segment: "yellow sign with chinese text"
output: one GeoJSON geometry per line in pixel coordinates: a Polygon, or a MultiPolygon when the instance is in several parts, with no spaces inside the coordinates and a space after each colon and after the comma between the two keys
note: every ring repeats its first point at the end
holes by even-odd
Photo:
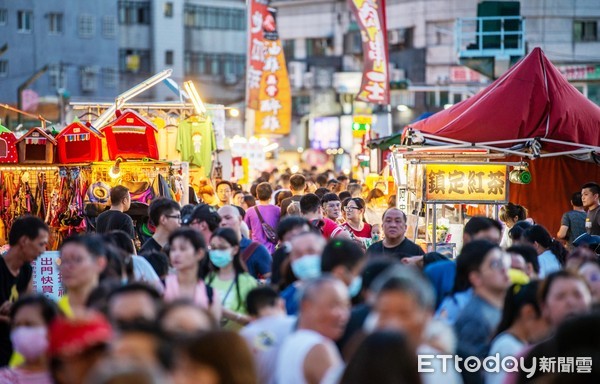
{"type": "Polygon", "coordinates": [[[459,202],[504,203],[508,201],[507,165],[491,164],[426,164],[425,169],[425,201],[432,202],[459,202]]]}

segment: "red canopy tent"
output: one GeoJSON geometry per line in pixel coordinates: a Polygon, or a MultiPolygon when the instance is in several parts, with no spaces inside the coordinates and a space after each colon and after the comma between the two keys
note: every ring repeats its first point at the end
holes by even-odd
{"type": "Polygon", "coordinates": [[[600,181],[600,167],[592,163],[581,162],[568,157],[548,158],[563,155],[583,155],[594,158],[594,153],[600,153],[600,108],[585,97],[565,79],[557,68],[549,61],[540,48],[535,48],[532,52],[514,66],[506,73],[478,94],[428,118],[414,123],[407,127],[404,134],[418,138],[419,134],[425,138],[445,142],[447,147],[476,147],[496,150],[525,158],[543,158],[530,163],[533,181],[530,185],[511,185],[511,201],[521,204],[528,208],[533,219],[545,226],[554,234],[558,230],[562,213],[570,209],[569,200],[572,193],[580,190],[582,184],[589,181],[600,181]]]}

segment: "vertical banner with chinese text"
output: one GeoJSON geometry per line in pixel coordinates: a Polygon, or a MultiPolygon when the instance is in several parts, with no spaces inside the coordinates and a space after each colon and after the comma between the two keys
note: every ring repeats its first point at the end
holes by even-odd
{"type": "Polygon", "coordinates": [[[385,0],[347,0],[361,30],[363,46],[363,59],[364,67],[361,87],[359,92],[356,97],[357,100],[375,104],[389,104],[389,76],[387,40],[386,20],[385,11],[385,0]]]}
{"type": "Polygon", "coordinates": [[[248,59],[249,67],[247,73],[247,108],[254,109],[254,134],[258,136],[263,135],[285,135],[290,133],[291,115],[291,90],[282,45],[277,32],[275,14],[275,10],[268,7],[269,0],[250,0],[249,15],[249,40],[248,59]]]}

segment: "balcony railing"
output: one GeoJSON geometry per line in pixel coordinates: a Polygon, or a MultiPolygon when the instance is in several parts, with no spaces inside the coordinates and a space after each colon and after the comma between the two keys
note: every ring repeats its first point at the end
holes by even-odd
{"type": "Polygon", "coordinates": [[[499,17],[490,17],[458,18],[456,24],[456,31],[455,35],[456,39],[455,45],[458,52],[459,58],[472,58],[496,56],[523,56],[525,53],[525,20],[522,16],[509,16],[499,17]]]}

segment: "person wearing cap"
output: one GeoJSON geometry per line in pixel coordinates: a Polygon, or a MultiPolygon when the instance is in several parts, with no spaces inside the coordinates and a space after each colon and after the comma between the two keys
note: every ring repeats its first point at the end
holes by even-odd
{"type": "Polygon", "coordinates": [[[191,214],[183,218],[183,225],[186,225],[200,232],[204,238],[207,245],[209,243],[213,233],[219,226],[221,219],[215,208],[207,204],[199,204],[194,209],[191,214]]]}
{"type": "Polygon", "coordinates": [[[158,198],[153,200],[149,207],[149,218],[156,228],[153,235],[143,245],[139,252],[140,255],[145,255],[153,251],[162,251],[163,247],[167,244],[169,236],[172,233],[181,226],[181,216],[179,204],[173,200],[166,198],[158,198]]]}
{"type": "Polygon", "coordinates": [[[236,234],[240,242],[240,255],[243,262],[245,263],[249,273],[256,279],[265,279],[270,278],[272,261],[271,255],[265,246],[246,237],[242,236],[241,228],[243,221],[242,217],[234,206],[224,206],[217,211],[222,219],[220,225],[222,227],[231,228],[236,234]]]}

